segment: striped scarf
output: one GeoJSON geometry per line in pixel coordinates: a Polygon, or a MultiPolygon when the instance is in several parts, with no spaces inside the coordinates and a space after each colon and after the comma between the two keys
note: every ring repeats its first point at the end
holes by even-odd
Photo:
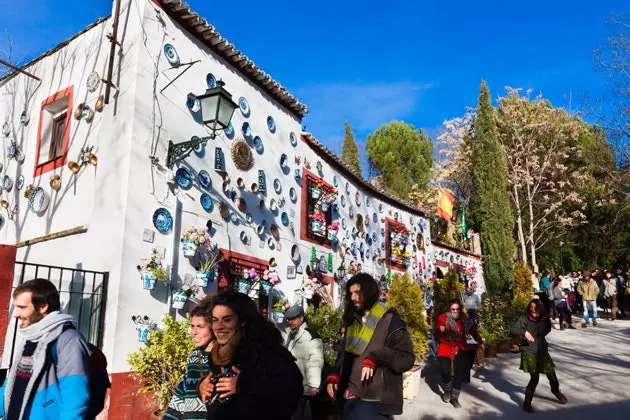
{"type": "Polygon", "coordinates": [[[361,322],[359,318],[351,325],[346,329],[346,342],[345,351],[357,356],[361,355],[366,349],[370,341],[378,323],[388,311],[388,307],[383,302],[378,302],[373,305],[365,322],[361,322]]]}

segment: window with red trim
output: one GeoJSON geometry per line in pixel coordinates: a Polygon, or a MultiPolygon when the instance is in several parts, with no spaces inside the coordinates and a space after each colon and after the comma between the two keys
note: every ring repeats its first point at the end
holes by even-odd
{"type": "Polygon", "coordinates": [[[386,225],[386,254],[388,265],[405,271],[410,263],[412,245],[410,242],[410,230],[403,224],[388,219],[386,225]]]}
{"type": "Polygon", "coordinates": [[[333,222],[333,205],[334,199],[331,197],[336,197],[337,191],[333,186],[310,174],[305,174],[303,187],[306,193],[305,206],[306,213],[305,222],[305,239],[324,245],[329,246],[331,242],[329,234],[330,227],[333,222]]]}
{"type": "Polygon", "coordinates": [[[38,125],[36,155],[34,172],[34,176],[39,176],[45,173],[61,167],[66,164],[70,133],[72,109],[73,105],[73,85],[50,96],[43,101],[41,105],[39,122],[38,125]]]}

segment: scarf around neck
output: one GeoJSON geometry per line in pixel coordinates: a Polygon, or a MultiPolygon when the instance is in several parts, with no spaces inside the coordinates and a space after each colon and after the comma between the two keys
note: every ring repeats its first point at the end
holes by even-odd
{"type": "Polygon", "coordinates": [[[446,327],[445,332],[448,336],[450,340],[456,341],[460,341],[465,334],[469,334],[471,330],[474,326],[470,318],[464,314],[460,314],[458,318],[453,317],[451,313],[447,311],[446,316],[446,327]],[[463,331],[460,331],[458,324],[458,321],[461,319],[463,326],[463,331]]]}
{"type": "Polygon", "coordinates": [[[216,366],[225,367],[229,365],[233,360],[235,352],[241,340],[241,332],[239,331],[224,345],[220,345],[215,339],[211,350],[211,354],[213,362],[216,366]]]}
{"type": "Polygon", "coordinates": [[[365,322],[358,319],[351,325],[346,328],[346,342],[345,351],[354,355],[357,356],[361,355],[366,349],[370,341],[379,322],[387,312],[389,308],[384,303],[377,301],[370,310],[365,322]]]}
{"type": "Polygon", "coordinates": [[[30,395],[37,380],[42,372],[46,359],[46,353],[48,346],[60,336],[63,330],[63,326],[68,323],[72,323],[76,328],[76,322],[71,315],[64,314],[59,311],[53,311],[45,316],[42,320],[27,327],[18,330],[21,340],[20,344],[16,346],[16,357],[7,376],[4,393],[4,412],[7,413],[16,377],[19,359],[21,358],[27,341],[36,342],[38,343],[32,358],[34,362],[32,375],[25,391],[25,395],[20,412],[19,418],[22,419],[25,412],[26,405],[30,399],[30,395]]]}

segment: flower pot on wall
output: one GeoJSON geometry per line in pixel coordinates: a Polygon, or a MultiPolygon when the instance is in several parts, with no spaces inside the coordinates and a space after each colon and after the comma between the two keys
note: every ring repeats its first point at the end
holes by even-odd
{"type": "Polygon", "coordinates": [[[312,198],[317,199],[321,196],[322,192],[323,191],[319,188],[311,188],[311,194],[312,198]]]}
{"type": "Polygon", "coordinates": [[[184,256],[188,258],[194,256],[196,252],[197,246],[194,242],[186,240],[182,242],[182,248],[184,256]]]}
{"type": "Polygon", "coordinates": [[[142,343],[146,343],[148,341],[149,333],[153,330],[155,326],[151,324],[152,325],[142,324],[138,324],[137,327],[137,333],[138,341],[142,343]]]}
{"type": "Polygon", "coordinates": [[[241,293],[248,294],[250,289],[251,289],[253,283],[248,280],[242,279],[241,278],[238,282],[238,292],[241,293]]]}
{"type": "Polygon", "coordinates": [[[188,299],[188,297],[186,293],[180,290],[177,290],[172,292],[172,308],[175,309],[183,309],[185,304],[188,299]]]}
{"type": "Polygon", "coordinates": [[[311,220],[311,227],[314,232],[319,232],[323,230],[324,223],[320,221],[316,220],[311,220]]]}
{"type": "Polygon", "coordinates": [[[272,311],[272,316],[275,322],[280,323],[284,321],[284,313],[280,311],[274,311],[273,313],[272,311]]]}
{"type": "Polygon", "coordinates": [[[269,295],[274,286],[271,282],[264,280],[259,284],[261,284],[261,288],[262,294],[267,295],[269,295]]]}
{"type": "Polygon", "coordinates": [[[200,287],[205,287],[208,285],[209,279],[211,273],[206,271],[200,271],[196,272],[196,278],[200,287]]]}
{"type": "Polygon", "coordinates": [[[328,239],[330,242],[334,242],[335,241],[337,237],[337,232],[339,231],[329,230],[328,233],[328,239]]]}
{"type": "Polygon", "coordinates": [[[319,204],[321,211],[325,212],[328,211],[329,207],[329,203],[325,201],[323,201],[319,203],[319,204]]]}
{"type": "Polygon", "coordinates": [[[143,289],[147,290],[151,290],[154,289],[157,280],[157,276],[153,273],[149,271],[142,273],[142,279],[143,289]]]}

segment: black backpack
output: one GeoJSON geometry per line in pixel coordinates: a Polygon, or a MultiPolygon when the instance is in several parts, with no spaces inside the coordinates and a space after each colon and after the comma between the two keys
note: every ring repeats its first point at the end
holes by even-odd
{"type": "MultiPolygon", "coordinates": [[[[86,343],[91,353],[89,372],[89,392],[90,398],[88,410],[86,414],[86,419],[94,419],[98,414],[102,412],[105,406],[105,402],[107,391],[111,386],[107,369],[107,360],[102,351],[92,344],[86,341],[86,343]]],[[[58,360],[57,351],[57,339],[51,344],[51,354],[53,362],[56,366],[58,360]]],[[[75,329],[74,324],[66,324],[63,328],[62,333],[69,329],[75,329]]]]}

